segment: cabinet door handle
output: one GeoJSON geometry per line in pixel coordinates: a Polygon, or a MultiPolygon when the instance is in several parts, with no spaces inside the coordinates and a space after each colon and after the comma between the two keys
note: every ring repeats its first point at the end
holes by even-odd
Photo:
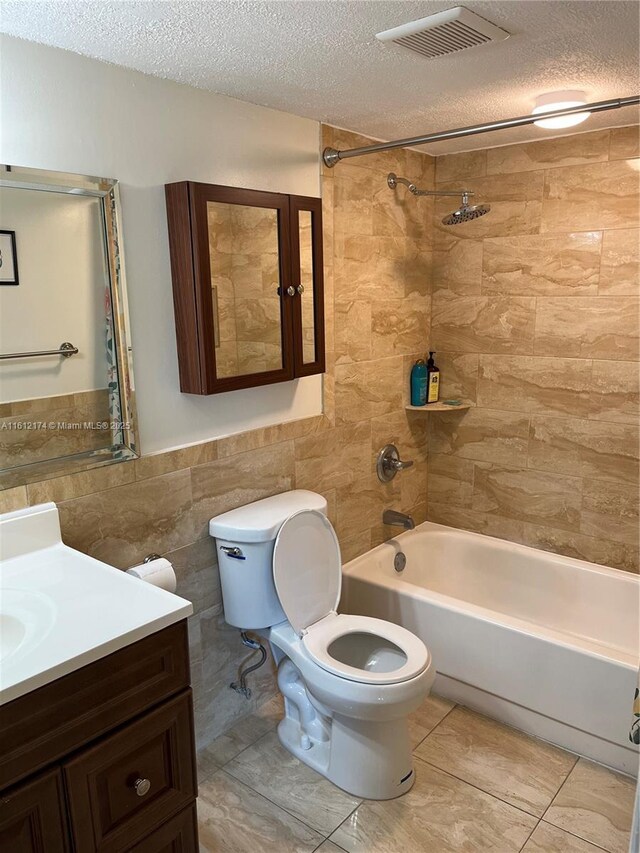
{"type": "Polygon", "coordinates": [[[301,295],[304,293],[304,285],[301,284],[297,286],[297,292],[300,296],[301,295]]]}
{"type": "Polygon", "coordinates": [[[290,297],[293,297],[295,295],[296,291],[294,287],[290,285],[287,289],[286,292],[290,297]]]}
{"type": "Polygon", "coordinates": [[[149,792],[151,788],[151,783],[149,779],[143,778],[137,778],[135,781],[133,786],[138,797],[143,797],[149,792]]]}

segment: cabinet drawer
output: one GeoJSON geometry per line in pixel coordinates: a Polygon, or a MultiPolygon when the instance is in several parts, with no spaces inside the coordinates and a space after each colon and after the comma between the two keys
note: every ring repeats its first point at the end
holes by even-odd
{"type": "Polygon", "coordinates": [[[10,785],[38,770],[186,688],[189,684],[189,659],[186,621],[175,624],[0,707],[0,789],[10,785]]]}
{"type": "Polygon", "coordinates": [[[0,849],[12,853],[68,853],[66,824],[60,771],[55,770],[0,795],[0,849]]]}
{"type": "Polygon", "coordinates": [[[169,816],[192,804],[196,794],[196,783],[193,740],[191,690],[187,691],[87,750],[63,766],[75,848],[86,853],[93,851],[121,851],[127,849],[157,827],[169,816]]]}
{"type": "Polygon", "coordinates": [[[127,853],[197,853],[198,849],[197,816],[196,806],[194,805],[175,816],[141,842],[130,849],[127,853]]]}

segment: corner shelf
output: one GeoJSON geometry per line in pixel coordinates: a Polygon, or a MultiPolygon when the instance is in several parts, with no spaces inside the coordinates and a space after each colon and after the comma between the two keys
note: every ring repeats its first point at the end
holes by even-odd
{"type": "Polygon", "coordinates": [[[468,400],[463,400],[457,405],[449,405],[441,401],[420,406],[406,405],[404,410],[415,412],[424,412],[422,413],[436,412],[440,413],[445,412],[455,412],[464,411],[469,409],[475,407],[475,403],[468,400]]]}

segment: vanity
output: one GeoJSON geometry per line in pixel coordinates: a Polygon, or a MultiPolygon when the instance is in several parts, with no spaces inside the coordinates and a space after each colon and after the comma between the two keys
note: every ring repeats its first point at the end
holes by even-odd
{"type": "Polygon", "coordinates": [[[192,604],[65,546],[61,540],[57,507],[52,503],[0,516],[1,557],[0,634],[2,645],[0,664],[0,848],[15,853],[90,853],[96,851],[148,853],[197,851],[196,772],[186,617],[191,614],[192,604]]]}

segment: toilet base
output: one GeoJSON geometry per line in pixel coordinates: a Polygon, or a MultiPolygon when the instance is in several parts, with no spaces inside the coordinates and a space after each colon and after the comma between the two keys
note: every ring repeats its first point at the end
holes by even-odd
{"type": "Polygon", "coordinates": [[[338,787],[359,798],[381,800],[396,798],[410,790],[415,780],[406,718],[376,722],[357,720],[336,715],[328,720],[328,739],[318,739],[305,731],[295,712],[291,715],[287,714],[278,727],[278,736],[283,746],[300,760],[327,778],[338,787]]]}

